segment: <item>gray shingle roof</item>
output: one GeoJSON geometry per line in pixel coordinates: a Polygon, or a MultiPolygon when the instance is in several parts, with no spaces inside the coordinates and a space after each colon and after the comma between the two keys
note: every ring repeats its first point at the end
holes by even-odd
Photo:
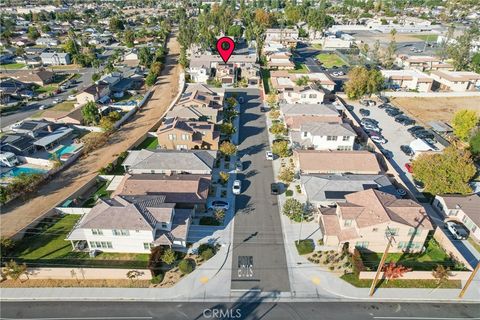
{"type": "Polygon", "coordinates": [[[338,112],[335,106],[331,104],[280,104],[280,108],[282,112],[285,116],[290,115],[338,115],[338,112]]]}
{"type": "Polygon", "coordinates": [[[346,123],[338,124],[340,123],[330,123],[314,122],[306,123],[301,126],[300,131],[303,132],[308,132],[315,136],[356,136],[356,133],[350,125],[346,123]]]}

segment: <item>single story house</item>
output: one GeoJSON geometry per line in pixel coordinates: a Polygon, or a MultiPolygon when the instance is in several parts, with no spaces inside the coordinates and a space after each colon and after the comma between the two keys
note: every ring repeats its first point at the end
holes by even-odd
{"type": "Polygon", "coordinates": [[[480,87],[480,74],[470,71],[457,71],[437,70],[431,72],[431,77],[439,84],[440,90],[446,90],[450,91],[459,92],[473,91],[480,87]]]}
{"type": "Polygon", "coordinates": [[[407,90],[415,90],[421,92],[427,92],[431,91],[433,81],[432,77],[416,69],[410,69],[406,70],[380,70],[385,80],[386,85],[391,88],[394,87],[401,88],[407,90]]]}

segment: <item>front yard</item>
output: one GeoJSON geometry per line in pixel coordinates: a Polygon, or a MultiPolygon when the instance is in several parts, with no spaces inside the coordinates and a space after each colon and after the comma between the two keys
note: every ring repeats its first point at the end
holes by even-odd
{"type": "Polygon", "coordinates": [[[26,65],[22,63],[11,63],[9,64],[5,64],[1,65],[1,68],[4,69],[20,69],[25,67],[26,65]]]}
{"type": "MultiPolygon", "coordinates": [[[[389,253],[386,259],[386,263],[393,262],[399,264],[417,271],[432,271],[437,265],[441,265],[448,267],[452,270],[464,270],[464,267],[450,258],[446,253],[432,237],[426,243],[426,251],[423,253],[389,253]]],[[[362,251],[361,255],[364,265],[371,270],[376,270],[381,259],[383,253],[368,252],[362,251]]]]}
{"type": "Polygon", "coordinates": [[[32,115],[32,118],[41,118],[43,114],[46,110],[48,110],[56,112],[68,112],[73,110],[74,108],[74,102],[69,101],[65,101],[45,110],[42,110],[32,115]]]}
{"type": "MultiPolygon", "coordinates": [[[[378,281],[376,288],[438,288],[446,288],[457,289],[461,288],[461,280],[449,280],[445,282],[439,286],[436,281],[432,280],[403,280],[393,279],[386,282],[384,278],[378,281]]],[[[352,273],[344,275],[340,278],[356,287],[365,288],[369,288],[372,283],[372,279],[358,279],[358,276],[352,273]]]]}
{"type": "Polygon", "coordinates": [[[20,262],[24,262],[29,266],[49,266],[76,267],[80,266],[93,267],[132,268],[146,268],[149,255],[143,254],[101,253],[92,259],[87,252],[73,252],[71,243],[65,239],[81,216],[79,215],[66,215],[64,216],[56,216],[42,220],[37,227],[27,230],[26,236],[16,244],[12,251],[6,259],[12,258],[20,262]]]}
{"type": "Polygon", "coordinates": [[[145,149],[154,150],[156,149],[158,145],[158,141],[157,137],[147,137],[145,140],[136,147],[135,146],[134,150],[140,150],[145,149]]]}
{"type": "Polygon", "coordinates": [[[348,65],[348,63],[344,61],[341,57],[334,53],[321,53],[316,56],[316,57],[321,63],[325,68],[340,67],[344,65],[348,65]]]}
{"type": "Polygon", "coordinates": [[[294,70],[290,70],[287,72],[292,73],[308,73],[309,71],[305,64],[303,64],[295,62],[295,68],[294,70]]]}

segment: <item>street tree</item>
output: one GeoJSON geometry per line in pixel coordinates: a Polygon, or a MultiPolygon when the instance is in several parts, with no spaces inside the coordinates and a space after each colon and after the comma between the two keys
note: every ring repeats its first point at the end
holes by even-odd
{"type": "Polygon", "coordinates": [[[125,29],[123,21],[119,18],[115,16],[116,17],[112,17],[109,22],[109,27],[110,31],[114,32],[118,32],[123,30],[125,29]]]}
{"type": "Polygon", "coordinates": [[[434,194],[450,194],[454,193],[463,194],[467,194],[472,191],[468,183],[473,178],[476,173],[476,168],[471,157],[471,153],[467,150],[461,150],[452,145],[444,149],[443,153],[427,154],[422,154],[412,162],[413,174],[416,178],[425,183],[425,191],[434,194]]]}
{"type": "Polygon", "coordinates": [[[281,181],[288,185],[289,184],[294,180],[294,177],[295,173],[292,167],[282,167],[280,171],[278,177],[281,181]]]}
{"type": "Polygon", "coordinates": [[[236,132],[236,128],[234,126],[231,122],[225,122],[221,124],[220,129],[220,130],[222,134],[230,136],[236,132]]]}
{"type": "Polygon", "coordinates": [[[89,101],[81,110],[84,122],[89,125],[97,125],[100,118],[100,114],[95,102],[91,101],[89,101]]]}
{"type": "Polygon", "coordinates": [[[128,29],[124,34],[124,39],[125,45],[129,48],[130,48],[134,47],[135,35],[135,33],[130,29],[128,29]]]}
{"type": "Polygon", "coordinates": [[[382,88],[384,84],[384,80],[382,75],[379,71],[374,69],[368,70],[364,67],[355,67],[348,73],[349,79],[345,84],[344,89],[349,99],[358,99],[367,94],[373,94],[379,92],[382,88]]]}
{"type": "Polygon", "coordinates": [[[454,116],[452,121],[452,125],[454,130],[454,134],[460,139],[466,142],[470,137],[473,129],[476,128],[480,120],[480,118],[476,111],[472,110],[465,109],[461,109],[456,112],[454,116]]]}
{"type": "Polygon", "coordinates": [[[224,171],[220,171],[219,173],[220,181],[222,184],[226,184],[228,182],[230,175],[229,173],[224,171]]]}
{"type": "Polygon", "coordinates": [[[220,145],[219,150],[224,156],[230,156],[236,153],[237,152],[237,148],[233,143],[226,141],[225,141],[220,145]]]}
{"type": "Polygon", "coordinates": [[[6,276],[16,281],[17,280],[24,274],[28,277],[27,271],[27,267],[25,263],[21,264],[17,264],[14,260],[11,260],[5,264],[4,272],[6,276]]]}
{"type": "Polygon", "coordinates": [[[33,26],[29,26],[28,29],[27,33],[27,37],[31,40],[35,40],[40,37],[40,34],[37,28],[33,26]]]}
{"type": "Polygon", "coordinates": [[[272,144],[272,153],[277,155],[282,158],[288,157],[291,155],[291,151],[288,145],[288,141],[277,141],[272,144]]]}
{"type": "Polygon", "coordinates": [[[296,199],[294,198],[287,198],[283,206],[283,211],[282,209],[283,214],[290,218],[291,220],[299,222],[303,220],[302,219],[304,212],[304,205],[296,199]]]}
{"type": "Polygon", "coordinates": [[[286,135],[288,131],[284,124],[279,122],[273,124],[272,125],[269,129],[269,130],[272,134],[279,135],[286,135]]]}
{"type": "Polygon", "coordinates": [[[394,263],[395,262],[391,262],[387,264],[383,267],[384,276],[386,279],[386,283],[388,283],[388,281],[392,279],[396,279],[401,277],[406,273],[412,270],[411,268],[408,268],[402,265],[394,263]]]}

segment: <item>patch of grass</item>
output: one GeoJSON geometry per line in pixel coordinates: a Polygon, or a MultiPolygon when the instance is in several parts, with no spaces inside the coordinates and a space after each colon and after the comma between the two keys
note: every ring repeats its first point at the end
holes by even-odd
{"type": "Polygon", "coordinates": [[[158,139],[155,137],[147,137],[143,142],[136,147],[135,146],[135,150],[147,149],[152,150],[156,149],[158,145],[158,139]]]}
{"type": "Polygon", "coordinates": [[[50,85],[41,86],[36,88],[35,91],[38,94],[52,93],[56,90],[58,89],[58,85],[52,84],[48,84],[50,85]]]}
{"type": "Polygon", "coordinates": [[[20,69],[25,67],[26,65],[22,63],[12,63],[8,64],[5,64],[1,65],[1,69],[20,69]]]}
{"type": "Polygon", "coordinates": [[[331,68],[335,66],[340,67],[343,65],[348,65],[348,63],[344,61],[341,57],[334,53],[321,53],[316,56],[316,57],[322,64],[323,66],[327,68],[331,68]]]}
{"type": "Polygon", "coordinates": [[[111,192],[106,190],[107,186],[107,181],[102,181],[99,186],[97,190],[83,205],[83,206],[88,207],[93,207],[99,198],[105,197],[109,197],[111,192]]]}
{"type": "Polygon", "coordinates": [[[431,42],[437,42],[438,36],[439,35],[433,34],[424,34],[420,35],[413,35],[413,37],[414,37],[421,40],[431,42]]]}
{"type": "Polygon", "coordinates": [[[297,63],[295,63],[295,68],[294,70],[290,70],[287,72],[292,73],[308,73],[309,71],[305,64],[297,63]]]}
{"type": "Polygon", "coordinates": [[[476,250],[480,253],[480,243],[479,243],[476,241],[471,237],[470,238],[469,236],[468,241],[475,249],[476,250]]]}
{"type": "MultiPolygon", "coordinates": [[[[377,288],[436,288],[439,286],[435,280],[409,280],[393,279],[388,281],[382,280],[378,281],[377,288]]],[[[356,287],[363,288],[369,288],[371,285],[373,280],[369,279],[358,279],[358,276],[352,273],[341,276],[341,279],[351,284],[356,287]]],[[[438,288],[446,288],[457,289],[461,288],[461,280],[448,280],[438,288]]]]}
{"type": "Polygon", "coordinates": [[[302,255],[308,254],[314,251],[315,246],[313,241],[310,239],[307,239],[303,240],[295,241],[295,245],[299,254],[302,255]]]}
{"type": "Polygon", "coordinates": [[[74,102],[68,101],[67,101],[57,104],[48,110],[57,111],[72,111],[74,108],[74,102]]]}
{"type": "MultiPolygon", "coordinates": [[[[423,253],[389,253],[386,259],[386,263],[392,262],[400,264],[418,271],[430,271],[434,269],[437,264],[448,267],[452,270],[461,270],[443,249],[433,238],[429,238],[426,243],[426,251],[423,253]]],[[[366,267],[368,267],[373,270],[377,268],[382,256],[382,253],[367,252],[363,251],[361,253],[362,259],[366,267]]]]}
{"type": "Polygon", "coordinates": [[[322,49],[322,45],[320,44],[313,44],[312,46],[313,48],[321,50],[322,49]]]}

